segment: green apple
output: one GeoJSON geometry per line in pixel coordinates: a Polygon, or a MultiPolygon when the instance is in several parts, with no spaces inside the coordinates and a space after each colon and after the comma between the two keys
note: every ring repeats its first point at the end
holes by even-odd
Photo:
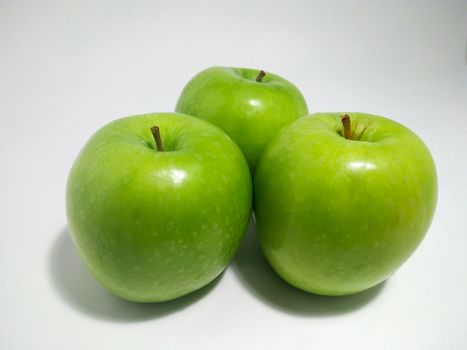
{"type": "Polygon", "coordinates": [[[237,145],[220,129],[200,119],[173,113],[127,117],[110,123],[94,134],[80,153],[72,168],[68,179],[66,201],[69,228],[74,242],[82,258],[93,275],[102,285],[115,294],[128,300],[146,302],[170,300],[199,289],[219,275],[231,260],[239,245],[247,225],[251,208],[252,187],[248,165],[237,145]]]}
{"type": "Polygon", "coordinates": [[[204,119],[223,129],[238,145],[247,159],[250,168],[253,173],[258,160],[264,149],[280,129],[308,113],[307,105],[304,98],[298,89],[290,82],[274,74],[253,69],[222,67],[212,67],[201,72],[189,81],[183,90],[176,106],[176,111],[204,119]]]}
{"type": "Polygon", "coordinates": [[[267,259],[278,274],[292,285],[309,292],[325,295],[341,295],[352,294],[369,288],[383,281],[408,259],[422,240],[431,222],[437,199],[437,182],[435,166],[429,151],[420,138],[407,128],[396,122],[382,117],[360,113],[349,113],[341,119],[340,113],[318,113],[300,119],[282,131],[266,149],[259,163],[255,179],[255,214],[257,219],[259,240],[267,259]]]}

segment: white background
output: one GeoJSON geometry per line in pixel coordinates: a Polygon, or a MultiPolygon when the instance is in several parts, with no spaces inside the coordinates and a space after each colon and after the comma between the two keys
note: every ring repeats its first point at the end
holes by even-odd
{"type": "Polygon", "coordinates": [[[467,3],[463,1],[193,1],[142,1],[0,0],[0,349],[384,349],[467,349],[467,3]],[[305,95],[311,111],[361,111],[387,116],[405,124],[421,136],[431,149],[439,171],[439,201],[434,221],[423,243],[409,261],[386,283],[360,295],[341,298],[316,297],[288,286],[272,273],[257,248],[252,227],[234,262],[216,282],[197,293],[169,303],[146,305],[122,301],[108,294],[87,274],[68,237],[64,207],[64,189],[69,168],[81,147],[95,130],[117,117],[153,111],[172,111],[181,88],[196,72],[213,65],[261,68],[282,75],[296,84],[305,95]]]}

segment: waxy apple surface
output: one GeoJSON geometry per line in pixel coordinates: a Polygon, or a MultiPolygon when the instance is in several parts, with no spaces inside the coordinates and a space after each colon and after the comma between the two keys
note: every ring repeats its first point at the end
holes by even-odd
{"type": "Polygon", "coordinates": [[[197,74],[185,87],[180,96],[175,111],[207,120],[225,131],[237,144],[244,154],[253,173],[257,162],[264,149],[280,129],[308,113],[307,105],[304,98],[300,92],[293,84],[277,75],[267,72],[257,81],[260,71],[254,69],[223,67],[212,67],[197,74]]]}
{"type": "Polygon", "coordinates": [[[255,179],[255,211],[260,242],[265,255],[276,272],[292,285],[309,292],[326,295],[342,295],[355,293],[371,287],[383,281],[408,259],[422,240],[431,222],[437,200],[437,183],[435,166],[429,151],[421,139],[408,129],[397,122],[381,117],[359,113],[349,113],[353,139],[344,138],[340,113],[318,113],[298,120],[281,132],[266,149],[259,163],[255,179]]]}
{"type": "Polygon", "coordinates": [[[243,236],[251,211],[251,180],[247,163],[237,145],[220,129],[202,120],[178,114],[173,113],[136,116],[117,120],[103,127],[88,141],[72,167],[67,184],[67,213],[70,232],[80,254],[90,271],[101,284],[117,295],[128,300],[148,302],[173,299],[203,287],[221,273],[233,257],[243,236]],[[158,125],[165,151],[158,151],[150,129],[158,125]]]}

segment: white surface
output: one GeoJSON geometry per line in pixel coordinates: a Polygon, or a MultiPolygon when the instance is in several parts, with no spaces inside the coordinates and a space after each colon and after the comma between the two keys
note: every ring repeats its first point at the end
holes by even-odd
{"type": "Polygon", "coordinates": [[[189,1],[40,1],[0,1],[0,349],[390,349],[467,349],[467,153],[467,62],[466,51],[467,3],[463,1],[189,1]],[[64,206],[64,189],[68,170],[82,145],[97,128],[117,117],[145,112],[173,110],[178,94],[189,78],[199,71],[214,64],[262,68],[281,75],[295,83],[307,98],[311,111],[364,111],[394,118],[417,132],[431,148],[439,171],[439,200],[435,218],[426,238],[412,258],[383,286],[353,297],[331,299],[316,297],[291,288],[273,275],[255,245],[251,231],[237,257],[220,280],[202,291],[170,303],[151,305],[130,304],[110,296],[87,274],[67,236],[64,206]]]}

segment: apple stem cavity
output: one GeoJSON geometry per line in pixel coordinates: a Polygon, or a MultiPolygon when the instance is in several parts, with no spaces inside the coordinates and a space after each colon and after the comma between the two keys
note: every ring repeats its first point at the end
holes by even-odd
{"type": "Polygon", "coordinates": [[[257,81],[255,82],[263,82],[263,80],[262,80],[265,76],[266,74],[264,70],[261,70],[258,74],[255,80],[257,81]]]}
{"type": "Polygon", "coordinates": [[[159,127],[157,126],[153,126],[152,128],[151,126],[151,131],[156,143],[157,151],[164,152],[164,146],[161,139],[159,127]]]}
{"type": "Polygon", "coordinates": [[[346,115],[341,116],[341,121],[343,125],[343,134],[346,140],[347,139],[352,139],[351,134],[351,122],[350,117],[348,114],[344,114],[346,115]]]}

